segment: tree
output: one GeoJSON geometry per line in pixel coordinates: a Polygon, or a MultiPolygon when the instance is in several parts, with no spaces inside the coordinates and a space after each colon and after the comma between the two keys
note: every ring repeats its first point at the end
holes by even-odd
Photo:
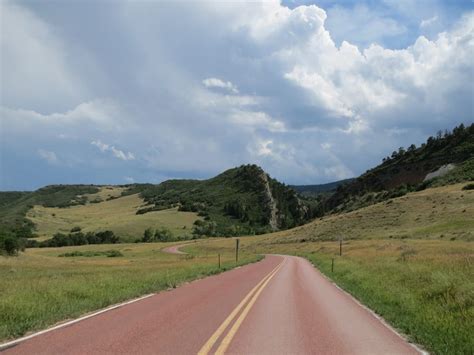
{"type": "Polygon", "coordinates": [[[170,230],[164,227],[163,228],[157,229],[154,236],[154,240],[164,242],[172,241],[173,240],[173,236],[170,230]]]}
{"type": "Polygon", "coordinates": [[[153,229],[151,228],[147,228],[144,232],[144,234],[142,240],[144,242],[148,242],[152,241],[154,234],[153,229]]]}
{"type": "Polygon", "coordinates": [[[7,254],[10,255],[16,255],[18,252],[19,248],[19,244],[17,239],[12,237],[7,237],[4,241],[4,248],[7,254]]]}

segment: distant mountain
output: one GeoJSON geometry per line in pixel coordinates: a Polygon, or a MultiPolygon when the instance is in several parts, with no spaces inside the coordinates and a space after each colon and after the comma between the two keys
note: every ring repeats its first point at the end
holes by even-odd
{"type": "Polygon", "coordinates": [[[457,182],[474,180],[474,123],[467,127],[462,124],[451,131],[439,132],[436,137],[431,137],[419,147],[412,145],[406,149],[402,147],[384,159],[382,163],[347,184],[341,185],[337,188],[335,193],[320,205],[320,214],[330,211],[348,211],[393,197],[400,196],[410,191],[419,190],[431,186],[437,186],[457,182]],[[429,179],[430,175],[435,178],[429,179]]]}
{"type": "Polygon", "coordinates": [[[350,179],[346,179],[333,182],[324,184],[306,185],[290,185],[291,188],[301,195],[307,197],[316,197],[320,195],[326,195],[334,193],[340,185],[347,184],[353,181],[355,179],[351,178],[350,179]]]}

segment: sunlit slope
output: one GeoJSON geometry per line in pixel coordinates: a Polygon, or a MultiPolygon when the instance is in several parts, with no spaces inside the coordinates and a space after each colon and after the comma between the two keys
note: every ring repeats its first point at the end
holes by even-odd
{"type": "Polygon", "coordinates": [[[412,193],[348,213],[327,216],[300,227],[266,236],[262,238],[272,238],[276,241],[304,241],[331,240],[342,236],[346,239],[399,238],[448,239],[474,240],[474,190],[462,190],[466,183],[427,189],[423,191],[412,193]]]}
{"type": "Polygon", "coordinates": [[[46,207],[35,205],[26,215],[36,226],[36,233],[41,237],[49,237],[58,232],[66,233],[76,226],[81,227],[83,232],[103,230],[111,230],[120,237],[128,239],[141,237],[146,228],[154,228],[165,227],[171,230],[174,235],[178,236],[186,234],[191,234],[194,221],[199,218],[195,212],[178,212],[176,208],[136,215],[136,211],[145,204],[138,194],[135,194],[101,202],[62,208],[46,207]]]}

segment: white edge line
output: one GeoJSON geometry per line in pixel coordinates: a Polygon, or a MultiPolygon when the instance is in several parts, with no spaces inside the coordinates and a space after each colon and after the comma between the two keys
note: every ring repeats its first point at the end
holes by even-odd
{"type": "Polygon", "coordinates": [[[29,335],[6,343],[0,344],[0,352],[7,349],[27,340],[58,329],[63,328],[87,319],[101,314],[110,311],[127,305],[133,303],[137,302],[155,295],[155,293],[147,295],[114,305],[88,315],[66,322],[29,335]]]}
{"type": "Polygon", "coordinates": [[[430,355],[427,351],[422,349],[416,344],[410,341],[407,337],[403,335],[393,327],[381,316],[376,313],[370,308],[363,304],[352,295],[348,292],[339,286],[331,279],[327,276],[321,271],[320,271],[318,267],[308,260],[304,258],[300,257],[304,260],[309,262],[325,279],[345,294],[351,299],[359,306],[367,311],[379,321],[388,329],[410,345],[412,347],[422,355],[430,355]]]}

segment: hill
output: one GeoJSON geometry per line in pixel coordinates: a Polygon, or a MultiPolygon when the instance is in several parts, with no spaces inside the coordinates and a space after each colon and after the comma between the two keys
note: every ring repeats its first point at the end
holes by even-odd
{"type": "Polygon", "coordinates": [[[340,235],[346,240],[369,239],[420,239],[461,240],[474,241],[474,190],[462,190],[467,183],[459,183],[451,185],[432,188],[421,191],[409,193],[401,197],[394,198],[352,211],[347,213],[333,214],[320,218],[297,228],[272,234],[271,238],[274,243],[322,241],[336,240],[340,235]]]}
{"type": "MultiPolygon", "coordinates": [[[[62,185],[48,186],[32,192],[0,192],[0,239],[11,238],[19,239],[39,236],[43,239],[52,237],[56,233],[69,233],[74,228],[75,232],[86,233],[110,230],[123,240],[135,240],[142,236],[145,229],[165,228],[166,232],[176,238],[196,238],[202,236],[230,236],[261,233],[294,227],[308,221],[311,216],[311,208],[299,199],[293,190],[268,176],[263,170],[255,165],[246,165],[228,170],[213,178],[206,180],[169,180],[158,185],[146,184],[138,184],[118,186],[62,185]]],[[[77,236],[81,243],[86,243],[83,235],[77,236]]]]}
{"type": "Polygon", "coordinates": [[[301,201],[293,190],[287,186],[270,177],[259,167],[255,165],[244,165],[238,168],[230,169],[215,177],[207,180],[170,180],[157,185],[137,185],[130,191],[139,192],[147,204],[145,208],[140,209],[137,213],[142,213],[176,207],[181,211],[196,212],[206,220],[194,232],[212,236],[216,235],[227,236],[247,234],[256,234],[294,227],[308,221],[311,217],[311,210],[309,206],[301,201]]]}
{"type": "Polygon", "coordinates": [[[459,127],[455,127],[452,132],[438,132],[437,137],[431,137],[418,148],[413,144],[406,149],[400,147],[398,151],[394,151],[391,156],[383,159],[383,163],[368,171],[347,184],[340,185],[335,193],[321,203],[319,207],[319,214],[322,215],[328,212],[349,211],[394,197],[401,196],[410,191],[420,190],[432,186],[439,186],[458,182],[474,180],[474,123],[467,127],[461,124],[459,127]]]}

